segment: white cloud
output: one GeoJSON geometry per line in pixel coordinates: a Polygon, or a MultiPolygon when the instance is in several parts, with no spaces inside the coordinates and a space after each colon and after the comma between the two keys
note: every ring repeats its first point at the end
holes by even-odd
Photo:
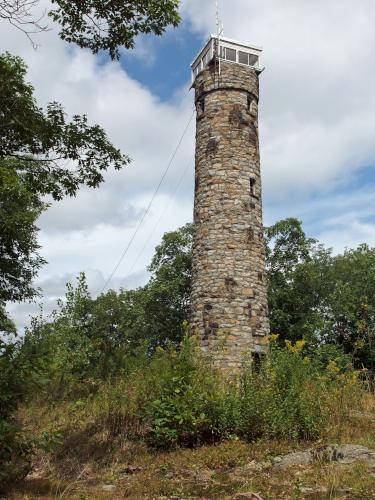
{"type": "MultiPolygon", "coordinates": [[[[220,6],[226,36],[263,45],[264,51],[263,60],[266,70],[261,77],[261,139],[265,192],[268,197],[281,199],[286,195],[297,191],[301,193],[331,189],[347,177],[349,172],[375,163],[374,121],[375,105],[375,59],[372,54],[375,43],[375,3],[371,0],[314,0],[235,0],[220,0],[220,6]]],[[[198,31],[204,33],[212,32],[214,18],[213,3],[199,0],[186,0],[183,4],[183,10],[198,31]]]]}
{"type": "MultiPolygon", "coordinates": [[[[36,36],[41,45],[37,51],[33,50],[26,38],[6,25],[2,25],[0,40],[3,48],[24,58],[29,67],[28,78],[34,85],[38,101],[43,105],[52,100],[62,102],[68,114],[87,113],[90,122],[102,125],[112,141],[133,159],[131,165],[119,172],[107,172],[105,183],[97,190],[82,189],[76,198],[56,203],[40,218],[42,253],[49,263],[42,269],[38,283],[44,291],[44,301],[50,310],[58,294],[62,294],[68,277],[72,278],[82,271],[88,272],[91,277],[88,283],[95,294],[101,289],[130,239],[168,163],[192,111],[192,94],[189,94],[187,81],[183,97],[172,95],[170,102],[162,102],[148,89],[130,77],[117,62],[101,63],[88,52],[74,48],[59,40],[55,30],[36,36]]],[[[147,275],[145,269],[164,231],[173,229],[192,219],[192,193],[193,161],[179,191],[179,201],[165,217],[162,224],[155,228],[160,212],[171,197],[183,170],[193,155],[194,122],[187,135],[165,180],[147,218],[110,286],[131,288],[145,282],[147,275]],[[146,240],[150,241],[138,259],[146,240]],[[129,272],[137,258],[137,265],[129,272]]],[[[23,324],[35,306],[26,304],[13,309],[19,324],[23,324]]]]}
{"type": "MultiPolygon", "coordinates": [[[[375,42],[375,3],[371,0],[265,0],[219,0],[221,15],[224,25],[224,36],[264,46],[262,62],[266,69],[261,77],[260,131],[266,225],[286,216],[298,216],[304,221],[307,231],[338,251],[365,242],[375,246],[375,215],[373,190],[360,187],[349,190],[360,169],[375,168],[375,92],[375,60],[373,53],[375,42]]],[[[216,31],[215,22],[214,2],[195,0],[184,0],[182,6],[183,12],[197,32],[206,35],[216,31]]]]}
{"type": "MultiPolygon", "coordinates": [[[[300,216],[307,224],[307,229],[338,250],[365,240],[375,245],[374,213],[370,207],[374,200],[370,190],[359,189],[348,195],[347,187],[360,168],[375,166],[375,93],[375,59],[372,54],[375,43],[375,4],[373,0],[250,0],[220,0],[226,36],[263,45],[266,70],[261,77],[261,111],[260,124],[266,224],[284,216],[300,216]]],[[[2,23],[0,37],[2,48],[21,55],[29,66],[28,76],[36,88],[36,95],[42,104],[55,99],[63,103],[68,113],[87,113],[90,121],[101,124],[115,144],[132,157],[133,164],[120,172],[108,172],[105,183],[98,191],[84,190],[76,198],[56,204],[40,219],[42,252],[49,262],[39,276],[50,305],[63,290],[65,280],[84,270],[89,274],[92,291],[100,289],[123,251],[166,166],[191,112],[193,94],[188,92],[189,83],[174,92],[168,102],[163,102],[148,88],[131,78],[117,62],[100,63],[87,51],[79,50],[59,40],[56,30],[36,36],[41,48],[34,52],[24,35],[2,23]]],[[[176,228],[192,218],[193,166],[184,180],[176,198],[162,222],[158,224],[159,215],[165,206],[194,150],[194,125],[186,139],[146,221],[114,279],[113,286],[133,287],[147,279],[145,268],[164,231],[176,228]]],[[[182,13],[199,35],[205,37],[215,30],[214,2],[206,0],[183,0],[182,13]]],[[[142,40],[134,56],[142,63],[152,49],[151,39],[142,40]]],[[[27,305],[18,310],[19,323],[25,321],[27,305]]]]}

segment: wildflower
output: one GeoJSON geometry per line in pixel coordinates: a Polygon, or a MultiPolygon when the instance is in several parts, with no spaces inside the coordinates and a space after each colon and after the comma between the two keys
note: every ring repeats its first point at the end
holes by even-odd
{"type": "Polygon", "coordinates": [[[340,372],[340,369],[335,361],[332,360],[328,363],[327,367],[327,371],[332,374],[336,374],[340,372]]]}
{"type": "Polygon", "coordinates": [[[300,353],[303,349],[307,343],[305,340],[300,340],[295,343],[295,345],[293,345],[291,341],[287,340],[285,341],[286,345],[286,346],[289,352],[296,354],[300,353]]]}

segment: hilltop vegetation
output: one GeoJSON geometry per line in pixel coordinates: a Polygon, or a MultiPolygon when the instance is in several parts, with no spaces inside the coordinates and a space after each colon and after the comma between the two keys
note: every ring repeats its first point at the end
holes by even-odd
{"type": "Polygon", "coordinates": [[[4,341],[1,353],[1,414],[0,439],[1,481],[9,485],[43,462],[43,474],[69,482],[90,463],[96,477],[104,470],[112,470],[120,452],[130,446],[141,450],[142,461],[153,449],[165,457],[163,449],[212,445],[227,441],[267,442],[269,447],[287,451],[299,443],[348,441],[349,436],[356,441],[374,447],[373,399],[375,251],[364,245],[336,256],[313,240],[306,237],[299,222],[289,218],[266,230],[271,329],[270,352],[256,372],[245,362],[239,381],[219,376],[197,347],[197,338],[189,336],[186,321],[189,311],[192,225],[165,235],[150,265],[151,277],[148,284],[136,290],[110,291],[96,298],[90,296],[83,274],[79,277],[76,286],[68,285],[66,297],[50,317],[35,317],[23,339],[4,341]]]}

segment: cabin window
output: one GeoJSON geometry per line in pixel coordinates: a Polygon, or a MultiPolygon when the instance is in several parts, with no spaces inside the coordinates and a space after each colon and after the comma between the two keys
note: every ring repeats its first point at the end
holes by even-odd
{"type": "Polygon", "coordinates": [[[250,178],[250,192],[251,196],[255,196],[255,190],[256,180],[254,178],[250,178]]]}
{"type": "Polygon", "coordinates": [[[249,63],[251,66],[255,66],[258,63],[259,57],[255,55],[251,54],[249,54],[249,63]]]}
{"type": "Polygon", "coordinates": [[[238,62],[242,64],[248,65],[249,63],[249,57],[248,53],[241,51],[239,51],[238,54],[238,62]]]}
{"type": "Polygon", "coordinates": [[[236,62],[237,58],[236,57],[236,51],[235,49],[227,48],[225,50],[225,59],[229,60],[230,61],[236,62]]]}

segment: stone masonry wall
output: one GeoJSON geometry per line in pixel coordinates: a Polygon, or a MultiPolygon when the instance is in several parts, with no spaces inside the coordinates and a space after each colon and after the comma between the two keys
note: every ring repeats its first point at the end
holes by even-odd
{"type": "Polygon", "coordinates": [[[193,250],[192,313],[191,325],[194,331],[199,331],[202,349],[213,357],[215,364],[223,368],[235,371],[241,366],[244,356],[252,354],[254,359],[266,350],[265,336],[269,334],[266,281],[264,266],[265,251],[263,233],[258,126],[259,75],[254,68],[222,62],[220,77],[214,63],[198,75],[195,82],[195,93],[197,113],[194,221],[195,227],[193,250]]]}

